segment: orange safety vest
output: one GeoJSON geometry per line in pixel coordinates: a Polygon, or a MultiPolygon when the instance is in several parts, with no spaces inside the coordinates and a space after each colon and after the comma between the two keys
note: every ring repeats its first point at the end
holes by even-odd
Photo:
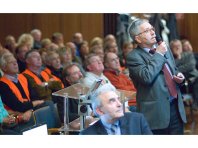
{"type": "Polygon", "coordinates": [[[20,91],[14,83],[10,80],[4,76],[0,79],[0,81],[1,81],[7,84],[12,91],[16,96],[19,101],[23,103],[24,102],[30,101],[30,96],[28,88],[28,83],[26,77],[21,74],[18,75],[18,80],[22,87],[27,97],[28,98],[23,98],[20,91]]]}
{"type": "Polygon", "coordinates": [[[50,69],[48,68],[46,68],[43,70],[54,78],[54,80],[59,81],[61,84],[62,88],[64,88],[64,86],[62,82],[59,78],[52,74],[50,69]]]}
{"type": "MultiPolygon", "coordinates": [[[[37,84],[40,85],[42,82],[37,75],[36,75],[28,69],[26,69],[23,73],[28,75],[32,77],[37,84]]],[[[41,74],[42,78],[47,82],[50,80],[50,76],[44,71],[42,71],[41,74]]]]}

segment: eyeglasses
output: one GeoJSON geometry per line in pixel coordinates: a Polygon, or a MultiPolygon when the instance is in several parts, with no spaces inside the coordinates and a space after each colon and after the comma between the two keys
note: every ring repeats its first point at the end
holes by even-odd
{"type": "Polygon", "coordinates": [[[91,63],[88,64],[98,63],[102,63],[102,60],[100,59],[95,59],[89,62],[91,63]]]}
{"type": "Polygon", "coordinates": [[[110,62],[114,62],[119,61],[119,58],[117,57],[115,58],[110,60],[110,62]]]}
{"type": "Polygon", "coordinates": [[[146,34],[150,33],[151,31],[155,32],[155,28],[153,27],[149,29],[147,29],[144,31],[136,35],[137,36],[145,33],[146,34]]]}

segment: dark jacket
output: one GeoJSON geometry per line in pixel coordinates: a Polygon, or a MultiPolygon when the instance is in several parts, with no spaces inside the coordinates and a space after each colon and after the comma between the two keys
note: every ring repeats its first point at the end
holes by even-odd
{"type": "MultiPolygon", "coordinates": [[[[151,135],[152,133],[149,127],[147,122],[142,114],[133,112],[134,113],[130,112],[132,113],[125,113],[124,116],[119,119],[120,125],[121,135],[151,135]]],[[[86,129],[80,132],[81,135],[107,135],[107,132],[101,121],[102,120],[97,121],[97,122],[86,129]]]]}

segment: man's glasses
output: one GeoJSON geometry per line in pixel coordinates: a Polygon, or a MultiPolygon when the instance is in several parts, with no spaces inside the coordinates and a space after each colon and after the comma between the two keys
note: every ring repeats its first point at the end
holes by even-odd
{"type": "Polygon", "coordinates": [[[136,35],[137,36],[145,33],[146,34],[150,33],[151,31],[155,32],[155,28],[153,27],[149,29],[147,29],[144,31],[136,35]]]}

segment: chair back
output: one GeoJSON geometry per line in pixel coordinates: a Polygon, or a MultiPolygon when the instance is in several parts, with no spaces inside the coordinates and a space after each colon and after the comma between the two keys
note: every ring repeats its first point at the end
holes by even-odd
{"type": "Polygon", "coordinates": [[[61,126],[60,120],[57,112],[57,108],[55,106],[55,113],[52,112],[49,106],[45,106],[45,107],[40,108],[34,111],[34,115],[35,119],[37,125],[42,124],[47,124],[47,128],[49,129],[50,128],[57,128],[61,126]]]}

